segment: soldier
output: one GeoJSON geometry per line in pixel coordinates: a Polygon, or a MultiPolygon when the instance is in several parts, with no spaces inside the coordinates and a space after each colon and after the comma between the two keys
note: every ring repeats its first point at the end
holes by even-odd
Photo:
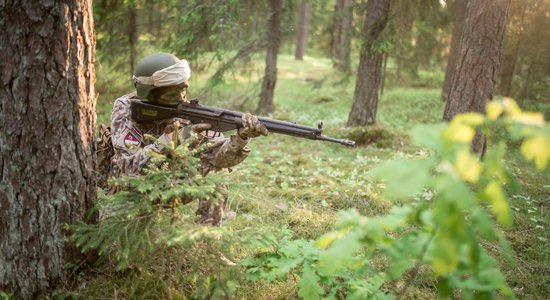
{"type": "MultiPolygon", "coordinates": [[[[251,138],[269,134],[266,127],[258,121],[257,117],[249,114],[243,114],[243,127],[238,130],[236,135],[226,138],[222,133],[209,130],[211,124],[190,124],[189,120],[177,119],[164,120],[157,122],[144,124],[135,122],[131,119],[130,102],[134,97],[162,105],[172,106],[187,100],[186,93],[191,72],[190,68],[186,60],[180,60],[174,55],[163,53],[157,53],[143,58],[138,64],[133,79],[136,92],[121,97],[116,100],[112,109],[110,133],[114,154],[112,158],[111,175],[117,176],[123,174],[134,176],[139,174],[147,164],[150,158],[148,151],[162,152],[162,145],[172,141],[173,134],[178,134],[178,141],[194,136],[193,145],[197,146],[207,143],[210,147],[201,154],[201,172],[204,177],[210,172],[232,167],[240,163],[249,155],[250,149],[247,145],[251,138]],[[158,138],[161,143],[148,142],[143,137],[145,133],[158,138]],[[183,126],[174,126],[174,122],[178,122],[183,126]],[[173,128],[180,128],[177,133],[173,128]]],[[[221,224],[227,203],[227,198],[222,204],[216,205],[206,200],[199,200],[198,222],[215,225],[221,224]]],[[[106,132],[104,127],[101,131],[106,132]]]]}

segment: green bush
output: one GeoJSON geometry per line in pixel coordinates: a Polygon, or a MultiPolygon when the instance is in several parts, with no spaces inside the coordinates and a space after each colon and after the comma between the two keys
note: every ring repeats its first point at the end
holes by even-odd
{"type": "MultiPolygon", "coordinates": [[[[183,295],[194,295],[200,299],[208,294],[210,298],[220,298],[234,293],[240,272],[230,258],[259,241],[260,243],[264,234],[258,234],[251,230],[229,231],[222,227],[201,226],[195,223],[194,207],[188,203],[193,200],[204,199],[215,202],[223,198],[219,191],[218,184],[224,174],[211,174],[206,177],[202,176],[198,169],[200,165],[198,155],[204,148],[190,149],[187,144],[176,146],[172,143],[164,146],[166,155],[151,152],[152,157],[149,166],[142,176],[125,176],[111,179],[110,184],[119,191],[108,195],[101,192],[96,210],[100,215],[99,223],[91,224],[81,222],[69,227],[72,233],[70,240],[84,251],[95,250],[99,255],[101,264],[127,276],[121,276],[121,282],[113,281],[120,295],[125,295],[130,298],[150,298],[143,291],[161,298],[183,295]]],[[[108,297],[112,291],[89,288],[87,292],[97,294],[84,296],[97,297],[108,297]]]]}
{"type": "Polygon", "coordinates": [[[502,253],[509,258],[512,252],[493,218],[504,228],[512,225],[511,210],[504,191],[505,186],[513,188],[516,184],[512,174],[502,162],[506,151],[505,141],[493,141],[496,132],[506,130],[513,140],[522,140],[521,151],[525,158],[534,161],[538,169],[544,169],[550,157],[550,127],[545,125],[541,114],[524,112],[512,101],[488,104],[486,116],[473,113],[456,116],[449,125],[421,125],[412,130],[412,141],[430,150],[431,155],[421,159],[406,159],[387,162],[373,170],[370,174],[375,178],[384,179],[387,186],[387,195],[394,199],[413,198],[407,205],[394,207],[387,216],[365,217],[354,211],[342,212],[334,230],[315,240],[292,240],[288,237],[273,243],[270,251],[264,251],[240,263],[247,267],[250,280],[274,280],[297,274],[298,295],[304,299],[335,298],[362,299],[371,298],[406,297],[410,286],[420,283],[433,287],[442,298],[460,293],[465,299],[482,298],[514,297],[496,260],[483,247],[484,241],[500,241],[502,253]],[[480,129],[493,142],[482,162],[469,151],[476,129],[480,129]]]}

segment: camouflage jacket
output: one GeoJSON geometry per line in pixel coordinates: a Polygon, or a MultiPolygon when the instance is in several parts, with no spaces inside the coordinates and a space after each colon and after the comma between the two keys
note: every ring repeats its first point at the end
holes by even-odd
{"type": "MultiPolygon", "coordinates": [[[[158,122],[145,124],[135,122],[131,119],[130,100],[134,95],[130,94],[118,98],[114,104],[111,116],[112,143],[114,148],[114,155],[112,159],[112,174],[116,176],[122,173],[129,175],[138,175],[149,160],[150,155],[146,153],[150,150],[161,153],[162,147],[157,144],[144,139],[145,134],[151,135],[161,140],[170,140],[169,136],[165,131],[167,126],[179,121],[182,126],[178,135],[182,139],[191,137],[191,127],[189,121],[181,119],[162,120],[158,122]]],[[[241,138],[237,135],[227,138],[221,133],[208,130],[199,135],[197,145],[206,143],[212,146],[201,154],[201,172],[204,176],[209,172],[232,167],[243,161],[251,151],[247,145],[248,141],[241,138]]]]}

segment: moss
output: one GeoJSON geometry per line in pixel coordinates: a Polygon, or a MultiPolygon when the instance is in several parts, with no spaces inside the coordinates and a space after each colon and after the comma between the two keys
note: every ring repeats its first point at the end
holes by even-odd
{"type": "Polygon", "coordinates": [[[379,148],[396,148],[403,147],[407,142],[406,136],[397,133],[393,130],[385,126],[378,124],[356,127],[343,128],[338,131],[338,135],[355,141],[357,146],[373,146],[379,148]]]}

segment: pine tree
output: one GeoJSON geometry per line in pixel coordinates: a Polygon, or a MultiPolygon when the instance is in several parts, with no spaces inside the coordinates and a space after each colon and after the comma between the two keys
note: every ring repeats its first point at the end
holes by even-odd
{"type": "Polygon", "coordinates": [[[190,205],[185,205],[195,200],[204,199],[216,202],[223,198],[218,183],[219,174],[211,174],[207,177],[201,175],[199,154],[204,148],[190,149],[187,142],[177,147],[172,143],[164,146],[163,154],[151,152],[151,161],[141,176],[125,176],[110,179],[111,188],[118,192],[100,195],[97,208],[101,220],[96,224],[88,224],[81,222],[70,228],[74,231],[72,238],[83,251],[97,249],[100,255],[107,255],[114,258],[119,268],[142,264],[148,257],[172,244],[188,244],[211,234],[218,235],[221,229],[201,226],[194,223],[194,214],[190,205]]]}

